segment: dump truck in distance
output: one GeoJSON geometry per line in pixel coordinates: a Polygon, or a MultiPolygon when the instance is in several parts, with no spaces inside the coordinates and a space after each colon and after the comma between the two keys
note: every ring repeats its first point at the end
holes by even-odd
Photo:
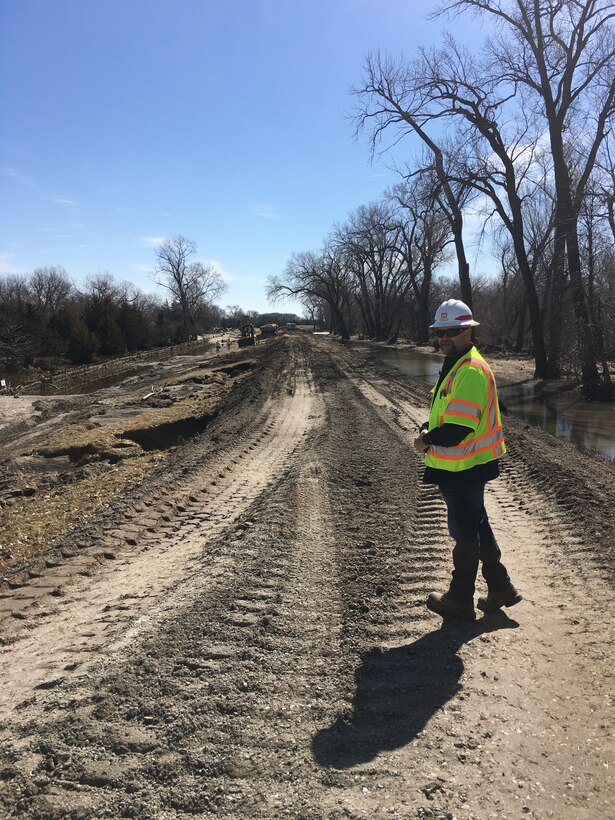
{"type": "Polygon", "coordinates": [[[269,336],[273,336],[276,332],[278,328],[277,324],[266,324],[260,327],[260,332],[261,336],[267,337],[269,336]]]}

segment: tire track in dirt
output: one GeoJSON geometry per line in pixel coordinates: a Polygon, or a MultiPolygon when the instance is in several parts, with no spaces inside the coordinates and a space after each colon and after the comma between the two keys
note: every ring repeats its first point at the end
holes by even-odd
{"type": "MultiPolygon", "coordinates": [[[[407,769],[401,766],[395,752],[416,741],[436,710],[444,705],[457,687],[459,674],[455,659],[456,639],[429,633],[432,617],[424,607],[425,592],[447,571],[448,555],[441,550],[440,527],[432,527],[440,502],[433,490],[419,483],[420,461],[415,452],[399,446],[399,414],[391,410],[392,403],[362,377],[335,383],[338,394],[337,412],[345,410],[353,437],[352,455],[345,465],[360,487],[353,503],[343,502],[340,493],[334,496],[334,509],[356,510],[345,526],[340,522],[337,534],[348,618],[344,630],[351,668],[345,679],[345,707],[332,724],[325,726],[315,735],[313,745],[316,763],[326,768],[323,781],[336,787],[324,792],[318,801],[323,817],[415,817],[408,807],[427,802],[416,785],[424,764],[415,758],[407,769]],[[360,493],[365,482],[369,498],[360,493]]],[[[430,771],[423,776],[429,783],[430,771]]]]}
{"type": "MultiPolygon", "coordinates": [[[[163,609],[173,608],[187,593],[184,587],[201,569],[197,559],[207,543],[234,524],[264,489],[287,469],[310,425],[311,394],[305,367],[299,365],[288,382],[287,394],[280,403],[268,406],[263,413],[263,429],[244,441],[218,465],[216,477],[211,477],[211,463],[201,475],[193,474],[166,499],[160,498],[152,514],[146,505],[141,512],[130,513],[130,525],[123,524],[106,534],[103,554],[114,557],[90,579],[89,574],[97,564],[96,556],[82,554],[4,598],[5,614],[24,613],[52,597],[58,602],[52,611],[47,610],[36,625],[15,644],[0,650],[0,654],[11,659],[0,699],[3,709],[27,696],[34,687],[54,687],[69,674],[83,673],[86,660],[90,661],[104,645],[108,653],[135,639],[141,630],[151,624],[156,602],[161,599],[163,609]],[[134,550],[122,549],[127,542],[134,550]]],[[[210,568],[209,577],[217,576],[216,568],[210,568]]]]}
{"type": "MultiPolygon", "coordinates": [[[[398,585],[405,569],[412,578],[424,572],[409,549],[417,482],[393,435],[338,371],[323,395],[327,416],[320,435],[309,435],[301,460],[284,481],[268,489],[248,512],[255,525],[242,531],[238,543],[223,535],[206,550],[234,563],[202,597],[186,599],[183,609],[173,608],[158,628],[145,630],[129,663],[124,649],[105,667],[49,694],[46,715],[27,726],[29,743],[35,743],[32,769],[45,773],[41,795],[28,798],[24,804],[30,817],[59,817],[70,800],[88,816],[178,816],[195,812],[218,817],[321,816],[321,805],[330,804],[329,817],[344,817],[347,791],[355,808],[365,800],[361,778],[332,765],[328,738],[347,725],[355,686],[354,674],[362,655],[384,640],[405,601],[398,585]]],[[[380,738],[392,730],[399,714],[391,713],[377,704],[367,736],[380,738]]],[[[386,763],[372,767],[380,773],[389,771],[386,763]]]]}
{"type": "MultiPolygon", "coordinates": [[[[522,478],[526,470],[511,462],[501,480],[493,484],[487,497],[487,508],[512,575],[524,595],[524,602],[510,612],[522,623],[519,629],[506,632],[499,648],[488,643],[481,662],[502,666],[498,653],[505,653],[511,674],[496,674],[496,681],[485,675],[482,683],[496,695],[498,703],[489,728],[494,737],[489,744],[491,754],[512,761],[507,786],[500,800],[524,797],[530,816],[559,816],[579,818],[606,817],[612,809],[613,793],[601,776],[615,756],[615,744],[609,727],[613,692],[612,648],[615,643],[610,590],[590,564],[580,571],[574,548],[580,537],[571,521],[563,517],[560,509],[543,503],[522,478]]],[[[484,718],[476,728],[488,729],[484,718]]]]}
{"type": "MultiPolygon", "coordinates": [[[[341,604],[338,591],[338,577],[330,522],[331,516],[320,458],[311,452],[290,478],[292,485],[287,488],[288,508],[297,516],[292,527],[288,521],[273,554],[271,565],[261,573],[270,577],[275,604],[261,628],[259,652],[253,649],[248,658],[244,650],[236,652],[236,658],[246,658],[229,671],[235,685],[228,707],[235,718],[213,739],[202,731],[201,736],[210,754],[224,760],[224,775],[219,782],[216,816],[274,817],[286,814],[289,805],[312,805],[314,785],[305,773],[313,768],[310,758],[310,739],[322,720],[332,715],[338,698],[334,683],[338,675],[341,652],[341,604]]],[[[239,598],[231,605],[249,613],[258,597],[258,589],[249,579],[239,598]]],[[[247,639],[245,635],[232,637],[233,644],[240,646],[247,639]]],[[[208,788],[216,792],[215,784],[209,783],[208,788]]]]}
{"type": "MultiPolygon", "coordinates": [[[[394,757],[402,771],[423,772],[426,811],[441,813],[468,811],[477,817],[555,816],[581,818],[608,816],[614,795],[599,775],[615,755],[609,723],[613,633],[611,592],[591,563],[581,563],[587,551],[587,534],[578,532],[573,509],[544,499],[528,467],[523,462],[507,459],[501,480],[488,485],[486,505],[508,567],[526,600],[511,612],[522,624],[501,614],[486,615],[474,625],[453,625],[449,639],[427,635],[422,639],[428,650],[422,666],[430,668],[430,650],[437,648],[458,665],[457,692],[452,686],[431,724],[431,741],[414,740],[417,747],[454,746],[456,760],[442,760],[447,769],[421,767],[406,740],[394,757]],[[486,780],[494,786],[486,796],[481,786],[486,780]]],[[[413,392],[379,378],[376,384],[354,374],[348,375],[410,449],[416,427],[425,415],[415,406],[413,392]]],[[[404,679],[424,682],[424,674],[413,671],[403,650],[393,648],[382,657],[366,658],[358,676],[353,730],[362,726],[356,707],[363,701],[373,702],[373,687],[384,687],[391,694],[391,684],[402,669],[404,679]]],[[[433,516],[418,503],[416,534],[445,543],[450,541],[445,529],[445,506],[425,487],[424,494],[433,504],[433,516]]],[[[440,683],[455,678],[441,667],[432,679],[440,683]]],[[[411,654],[425,655],[418,641],[411,654]]]]}
{"type": "MultiPolygon", "coordinates": [[[[39,767],[49,766],[51,783],[44,797],[28,802],[28,817],[60,817],[66,805],[87,807],[88,816],[162,816],[196,812],[214,816],[277,816],[278,807],[312,799],[302,777],[295,782],[292,773],[311,768],[310,736],[336,703],[335,680],[339,650],[341,616],[328,503],[319,458],[312,453],[280,483],[262,497],[250,511],[257,523],[242,533],[240,554],[231,573],[226,573],[213,593],[187,604],[179,617],[169,616],[161,633],[149,634],[133,663],[118,656],[101,680],[82,687],[69,719],[62,716],[60,698],[48,723],[40,721],[36,731],[46,738],[39,747],[39,767]]],[[[213,546],[228,554],[237,544],[222,538],[213,546]]]]}
{"type": "Polygon", "coordinates": [[[608,816],[612,790],[600,776],[612,752],[606,723],[609,671],[605,628],[608,602],[593,623],[583,604],[603,600],[590,569],[576,580],[570,560],[549,557],[546,538],[559,538],[563,553],[574,546],[573,524],[551,502],[535,504],[525,468],[510,461],[501,480],[490,485],[487,504],[509,565],[527,600],[507,614],[494,614],[471,624],[443,622],[424,608],[425,593],[447,582],[451,554],[443,507],[436,490],[421,483],[421,459],[411,448],[415,428],[424,417],[425,394],[369,371],[348,369],[348,355],[310,353],[312,425],[283,480],[271,483],[245,512],[241,526],[221,530],[198,559],[201,569],[183,584],[184,593],[131,643],[119,648],[110,662],[42,694],[11,750],[15,768],[8,805],[19,815],[50,820],[64,816],[170,818],[199,814],[206,817],[405,818],[563,817],[567,820],[608,816]]]}
{"type": "Polygon", "coordinates": [[[419,622],[425,621],[424,602],[429,592],[448,582],[448,569],[442,554],[442,546],[450,540],[446,523],[446,508],[437,487],[423,483],[423,460],[414,450],[412,446],[416,433],[426,416],[426,411],[417,404],[414,398],[404,398],[397,385],[392,385],[378,374],[368,371],[368,377],[346,370],[345,374],[349,380],[377,412],[379,416],[395,434],[408,448],[408,478],[412,477],[416,492],[416,502],[409,524],[409,543],[413,561],[401,569],[399,593],[400,599],[407,602],[399,618],[399,632],[390,632],[386,640],[397,641],[412,634],[407,627],[414,617],[419,622]]]}

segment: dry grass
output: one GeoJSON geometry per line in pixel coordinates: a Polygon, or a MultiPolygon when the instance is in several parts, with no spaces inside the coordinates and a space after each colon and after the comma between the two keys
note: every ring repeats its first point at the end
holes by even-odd
{"type": "Polygon", "coordinates": [[[58,538],[72,531],[124,493],[130,487],[139,484],[145,476],[161,463],[165,456],[157,453],[144,455],[141,459],[120,462],[101,473],[93,475],[73,484],[61,485],[44,494],[15,499],[11,505],[0,509],[0,531],[4,534],[0,552],[0,573],[11,566],[17,566],[46,552],[58,538]]]}
{"type": "Polygon", "coordinates": [[[27,497],[9,497],[0,508],[0,572],[19,566],[49,550],[53,544],[141,482],[168,457],[170,450],[146,452],[134,441],[129,438],[131,431],[150,431],[214,414],[224,401],[229,389],[243,374],[232,377],[215,369],[201,366],[179,374],[156,387],[155,398],[162,396],[173,399],[173,403],[165,407],[144,407],[137,415],[112,419],[113,415],[127,409],[138,410],[146,391],[142,389],[119,396],[113,405],[89,406],[84,414],[59,426],[29,451],[45,457],[70,456],[73,465],[66,469],[70,476],[68,482],[48,477],[42,482],[34,476],[21,473],[14,483],[15,488],[33,483],[37,490],[35,494],[27,497]],[[194,392],[183,398],[191,382],[195,382],[194,392]],[[86,457],[80,467],[79,459],[88,454],[95,457],[91,464],[86,457]]]}

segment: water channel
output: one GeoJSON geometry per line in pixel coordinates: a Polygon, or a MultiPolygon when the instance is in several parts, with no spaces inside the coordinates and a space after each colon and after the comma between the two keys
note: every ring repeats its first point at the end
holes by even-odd
{"type": "MultiPolygon", "coordinates": [[[[609,460],[615,460],[615,403],[587,402],[580,398],[578,390],[572,389],[560,392],[545,392],[529,384],[498,378],[498,390],[501,403],[508,414],[540,428],[560,439],[571,442],[581,449],[595,451],[609,460]]],[[[347,346],[361,351],[364,356],[396,369],[401,373],[431,386],[436,382],[443,359],[441,355],[435,353],[417,352],[412,348],[385,347],[362,342],[352,342],[347,346]]]]}

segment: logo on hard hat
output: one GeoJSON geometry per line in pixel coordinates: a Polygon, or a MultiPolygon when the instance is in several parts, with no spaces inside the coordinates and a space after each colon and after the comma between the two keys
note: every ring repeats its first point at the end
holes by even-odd
{"type": "Polygon", "coordinates": [[[473,317],[472,312],[468,305],[462,301],[457,299],[448,299],[439,306],[435,314],[436,319],[430,328],[435,329],[443,327],[458,327],[463,329],[477,326],[480,324],[473,317]]]}

